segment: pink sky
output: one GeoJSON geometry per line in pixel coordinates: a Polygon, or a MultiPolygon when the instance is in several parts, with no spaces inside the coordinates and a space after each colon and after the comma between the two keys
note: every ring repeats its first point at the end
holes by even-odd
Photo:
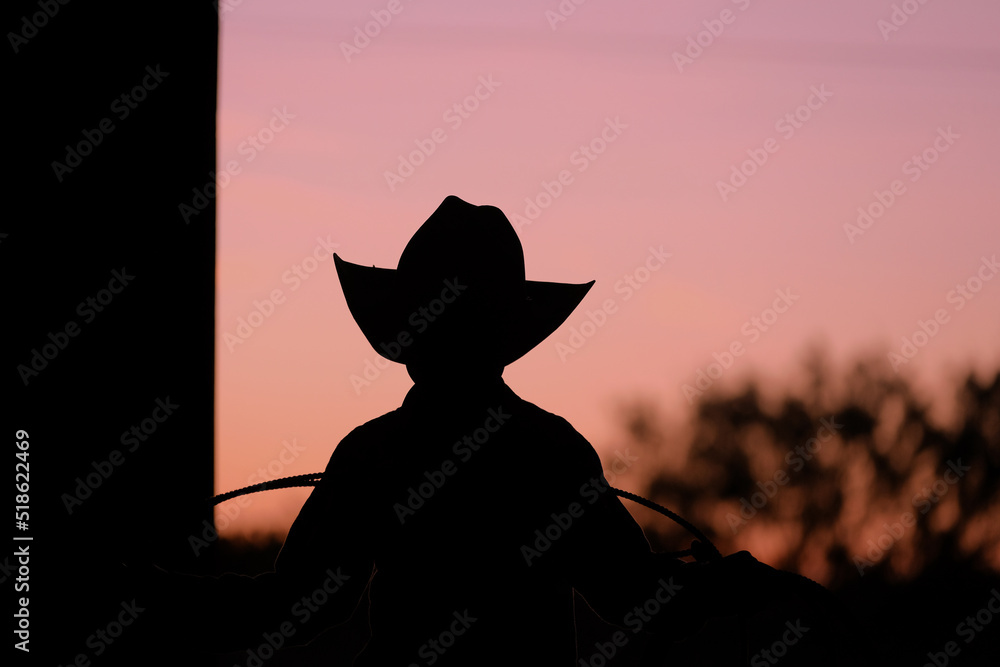
{"type": "MultiPolygon", "coordinates": [[[[219,195],[217,353],[218,360],[216,488],[221,492],[267,478],[322,470],[336,444],[351,428],[398,406],[410,384],[404,368],[393,364],[365,387],[351,384],[377,358],[348,313],[328,248],[350,261],[393,268],[409,237],[446,195],[498,206],[513,219],[566,169],[565,186],[535,220],[519,227],[529,279],[598,283],[563,327],[504,373],[509,385],[524,398],[565,417],[606,456],[617,446],[617,405],[634,397],[651,397],[679,419],[688,405],[681,388],[737,340],[745,349],[718,382],[732,384],[754,371],[776,381],[791,378],[807,344],[822,340],[838,362],[865,351],[900,351],[902,340],[942,309],[948,318],[902,370],[930,391],[961,368],[1000,366],[1000,278],[984,281],[971,301],[948,292],[978,275],[994,277],[981,259],[1000,255],[1000,189],[993,184],[1000,145],[1000,54],[996,42],[1000,5],[990,0],[926,3],[885,39],[877,22],[891,19],[893,3],[858,0],[824,4],[770,0],[652,3],[589,0],[552,28],[545,11],[558,11],[559,2],[466,3],[401,0],[399,13],[348,62],[341,46],[390,2],[243,1],[224,14],[221,31],[218,163],[239,168],[219,195]],[[851,242],[844,228],[896,181],[897,194],[882,216],[851,242]],[[244,341],[233,344],[239,322],[278,289],[281,300],[244,341]],[[768,158],[724,201],[717,186],[751,155],[768,158]],[[720,16],[710,43],[680,71],[673,55],[720,16]],[[749,331],[784,289],[797,298],[758,338],[749,331]],[[385,179],[419,143],[435,148],[402,182],[385,179]],[[660,246],[671,257],[656,271],[635,273],[660,246]],[[613,308],[600,328],[583,324],[610,299],[613,308]],[[571,345],[581,327],[591,334],[572,355],[556,344],[571,345]],[[615,286],[626,276],[648,279],[635,291],[615,286]],[[463,117],[447,111],[477,93],[463,117]],[[925,151],[934,162],[922,169],[911,160],[925,151]],[[593,142],[595,152],[589,160],[579,149],[593,142]],[[777,123],[797,110],[803,121],[777,123]]],[[[225,531],[286,530],[305,497],[304,490],[255,495],[248,507],[228,506],[235,520],[219,522],[225,531]]]]}

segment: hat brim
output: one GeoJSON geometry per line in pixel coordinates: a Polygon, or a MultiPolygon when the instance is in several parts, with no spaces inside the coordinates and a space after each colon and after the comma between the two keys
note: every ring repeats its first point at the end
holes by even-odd
{"type": "MultiPolygon", "coordinates": [[[[349,310],[368,341],[379,355],[391,361],[404,364],[411,360],[413,347],[399,343],[415,333],[408,319],[397,270],[355,264],[346,261],[334,254],[335,264],[349,310]]],[[[595,282],[579,284],[533,281],[525,280],[524,285],[525,301],[512,311],[514,321],[506,323],[506,334],[500,343],[501,349],[495,351],[505,367],[520,358],[543,341],[562,324],[579,304],[595,282]]]]}

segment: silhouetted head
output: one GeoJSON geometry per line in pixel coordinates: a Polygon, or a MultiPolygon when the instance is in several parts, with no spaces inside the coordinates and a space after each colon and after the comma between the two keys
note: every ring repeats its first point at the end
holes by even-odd
{"type": "Polygon", "coordinates": [[[522,245],[506,216],[497,207],[473,205],[450,195],[415,233],[406,246],[395,270],[351,264],[333,255],[349,309],[368,341],[382,357],[405,365],[413,381],[422,383],[442,379],[460,381],[465,378],[499,377],[504,367],[524,355],[554,331],[569,315],[594,283],[574,284],[526,281],[522,245]]]}

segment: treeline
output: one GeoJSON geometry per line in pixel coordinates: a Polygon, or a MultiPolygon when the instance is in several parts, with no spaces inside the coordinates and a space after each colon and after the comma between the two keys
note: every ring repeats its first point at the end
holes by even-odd
{"type": "MultiPolygon", "coordinates": [[[[982,383],[970,372],[955,390],[951,424],[936,424],[908,381],[890,370],[881,358],[857,361],[843,377],[834,378],[821,354],[815,353],[807,363],[805,388],[767,392],[766,400],[758,383],[752,381],[738,391],[709,393],[696,400],[690,431],[680,443],[650,406],[634,405],[627,419],[627,443],[637,451],[651,454],[669,447],[685,451],[681,461],[657,471],[645,490],[648,496],[683,515],[708,532],[723,553],[744,549],[761,554],[773,566],[802,573],[835,589],[871,577],[890,582],[912,581],[927,571],[942,569],[1000,571],[1000,371],[982,383]]],[[[656,519],[645,526],[655,546],[665,550],[678,548],[678,540],[690,539],[656,519]]]]}

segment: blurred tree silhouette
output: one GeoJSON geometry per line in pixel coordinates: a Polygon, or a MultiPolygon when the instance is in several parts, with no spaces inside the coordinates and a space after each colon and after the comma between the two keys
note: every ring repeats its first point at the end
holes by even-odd
{"type": "MultiPolygon", "coordinates": [[[[905,379],[891,371],[880,356],[858,360],[843,378],[833,379],[822,351],[807,355],[805,388],[783,390],[776,401],[765,400],[756,380],[738,392],[705,394],[696,402],[687,442],[671,442],[657,414],[648,404],[633,404],[626,415],[629,444],[647,453],[679,446],[682,459],[656,472],[645,493],[706,529],[724,554],[745,548],[775,567],[799,572],[835,589],[869,576],[888,583],[904,583],[938,569],[1000,571],[1000,484],[1000,372],[982,385],[970,372],[956,392],[953,424],[936,425],[905,379]]],[[[645,526],[656,549],[672,550],[684,536],[657,520],[645,526]]]]}

